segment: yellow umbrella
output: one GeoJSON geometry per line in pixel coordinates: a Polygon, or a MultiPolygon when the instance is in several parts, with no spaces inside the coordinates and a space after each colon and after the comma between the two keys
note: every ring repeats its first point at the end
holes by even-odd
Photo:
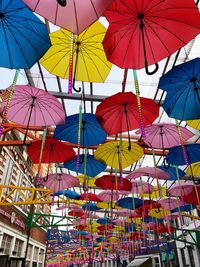
{"type": "Polygon", "coordinates": [[[40,63],[51,73],[62,78],[68,79],[69,73],[69,69],[71,60],[73,59],[73,69],[74,79],[77,80],[89,82],[104,82],[108,75],[112,66],[112,64],[107,60],[102,44],[105,35],[106,29],[101,23],[97,21],[89,27],[79,35],[74,35],[70,32],[66,30],[62,29],[59,30],[50,34],[50,37],[52,45],[45,55],[40,59],[40,63]]]}
{"type": "Polygon", "coordinates": [[[196,162],[192,164],[188,167],[187,166],[186,172],[188,175],[193,176],[193,175],[196,176],[200,176],[200,162],[196,162]]]}
{"type": "Polygon", "coordinates": [[[99,202],[95,205],[99,208],[106,209],[110,209],[111,207],[111,203],[109,202],[99,202]]]}
{"type": "Polygon", "coordinates": [[[143,156],[144,152],[142,148],[138,145],[135,143],[131,142],[131,150],[128,149],[129,145],[129,141],[111,141],[104,144],[100,145],[97,149],[94,154],[94,157],[98,160],[103,162],[109,166],[110,166],[119,170],[121,166],[122,170],[123,169],[129,166],[138,160],[143,156]]]}
{"type": "MultiPolygon", "coordinates": [[[[87,177],[88,181],[87,179],[87,186],[90,187],[96,187],[95,182],[98,177],[87,177]]],[[[84,177],[86,176],[82,175],[80,175],[77,177],[82,185],[84,184],[85,178],[84,177]]]]}
{"type": "Polygon", "coordinates": [[[158,208],[160,209],[153,209],[149,211],[148,215],[152,217],[154,217],[158,219],[161,219],[170,214],[171,214],[170,210],[166,210],[162,208],[158,208]]]}
{"type": "Polygon", "coordinates": [[[198,120],[190,120],[186,121],[189,126],[198,130],[200,130],[200,119],[196,119],[198,120]]]}
{"type": "Polygon", "coordinates": [[[162,197],[166,196],[167,192],[167,191],[166,187],[162,187],[162,185],[159,189],[159,191],[158,193],[158,189],[155,185],[154,187],[154,192],[153,190],[152,194],[140,194],[141,197],[146,198],[156,199],[162,197]],[[159,193],[160,192],[160,195],[159,193]]]}

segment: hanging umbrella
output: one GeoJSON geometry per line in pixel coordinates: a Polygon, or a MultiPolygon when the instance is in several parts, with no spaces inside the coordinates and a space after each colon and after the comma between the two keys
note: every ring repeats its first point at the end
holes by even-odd
{"type": "Polygon", "coordinates": [[[170,175],[170,178],[168,179],[169,181],[176,180],[179,178],[181,178],[185,176],[185,172],[182,170],[173,166],[170,166],[166,168],[166,166],[165,166],[161,165],[163,166],[158,166],[156,167],[164,171],[170,175]],[[177,175],[177,171],[178,173],[178,178],[177,175]]]}
{"type": "Polygon", "coordinates": [[[103,163],[95,159],[93,155],[87,154],[86,156],[82,154],[81,156],[80,154],[80,161],[78,168],[79,167],[77,170],[77,158],[75,158],[71,160],[64,163],[64,167],[67,169],[72,170],[72,171],[84,174],[85,173],[86,175],[94,177],[106,169],[106,165],[103,163]],[[84,158],[86,158],[86,164],[84,162],[84,158]],[[86,165],[86,169],[85,166],[85,164],[86,165]]]}
{"type": "Polygon", "coordinates": [[[110,141],[99,146],[95,152],[94,155],[95,158],[100,161],[103,162],[109,166],[110,166],[119,170],[121,169],[119,168],[123,169],[129,166],[138,160],[143,156],[143,149],[138,145],[132,142],[131,143],[131,147],[129,147],[129,142],[125,141],[110,141]]]}
{"type": "MultiPolygon", "coordinates": [[[[97,106],[96,113],[97,118],[100,122],[103,128],[109,135],[116,134],[122,132],[128,132],[132,130],[140,128],[141,120],[137,102],[137,97],[131,92],[124,92],[122,93],[118,93],[109,97],[105,99],[97,106]]],[[[152,123],[159,115],[159,107],[153,100],[141,97],[140,98],[141,103],[143,120],[144,126],[152,123]]]]}
{"type": "Polygon", "coordinates": [[[23,0],[27,5],[30,9],[34,11],[54,24],[77,34],[79,34],[90,25],[99,18],[107,7],[113,0],[85,0],[84,2],[81,0],[55,0],[51,1],[45,0],[23,0]]]}
{"type": "Polygon", "coordinates": [[[200,176],[200,161],[198,162],[196,162],[192,164],[188,167],[187,167],[186,171],[187,175],[192,176],[200,176]]]}
{"type": "MultiPolygon", "coordinates": [[[[65,113],[61,103],[57,100],[58,99],[47,92],[41,89],[27,85],[16,85],[13,95],[11,99],[10,104],[8,111],[7,118],[11,121],[22,125],[33,126],[50,126],[54,125],[63,124],[65,120],[65,113]]],[[[2,100],[1,111],[4,109],[7,103],[7,98],[2,100]]],[[[9,86],[8,91],[12,90],[9,86]]]]}
{"type": "Polygon", "coordinates": [[[168,193],[172,196],[182,196],[190,194],[193,190],[194,188],[194,186],[193,182],[187,182],[189,181],[179,184],[176,184],[171,187],[168,191],[168,193]]]}
{"type": "Polygon", "coordinates": [[[196,205],[188,204],[186,204],[180,207],[174,208],[176,209],[171,210],[172,213],[181,212],[188,212],[194,209],[196,209],[196,205]]]}
{"type": "MultiPolygon", "coordinates": [[[[72,147],[64,143],[52,138],[47,138],[45,142],[41,161],[43,163],[55,163],[67,161],[72,159],[75,157],[75,153],[72,147]]],[[[40,153],[41,148],[42,140],[36,140],[38,141],[33,141],[31,145],[27,148],[27,152],[32,162],[36,164],[39,163],[40,153]]]]}
{"type": "Polygon", "coordinates": [[[156,64],[156,69],[150,72],[147,67],[150,65],[156,63],[162,59],[167,57],[172,54],[180,48],[184,46],[196,36],[200,33],[200,17],[198,9],[193,0],[184,1],[174,0],[163,1],[161,0],[149,0],[137,1],[127,0],[125,4],[123,0],[115,0],[109,7],[104,14],[109,22],[109,27],[103,42],[104,47],[108,60],[115,64],[121,68],[140,69],[145,67],[147,74],[154,74],[158,68],[158,64],[156,64]]]}
{"type": "Polygon", "coordinates": [[[167,91],[167,95],[164,101],[163,106],[164,110],[165,110],[169,117],[182,120],[194,120],[200,118],[200,91],[199,93],[200,85],[200,74],[199,70],[200,66],[200,57],[174,67],[173,69],[172,69],[161,77],[158,87],[163,90],[167,91]]]}
{"type": "Polygon", "coordinates": [[[72,45],[72,38],[71,33],[63,29],[57,31],[50,34],[52,45],[51,47],[43,57],[40,61],[43,66],[51,73],[62,78],[68,79],[70,69],[71,56],[73,59],[73,79],[82,81],[91,82],[104,82],[107,76],[110,71],[112,64],[107,61],[102,45],[102,41],[104,37],[106,29],[100,22],[96,22],[88,28],[81,34],[73,37],[73,48],[72,45]]]}
{"type": "Polygon", "coordinates": [[[60,190],[67,189],[73,187],[79,186],[79,180],[75,177],[69,174],[57,173],[59,174],[50,174],[48,175],[48,179],[44,179],[43,185],[50,189],[54,192],[56,192],[60,190]]]}
{"type": "Polygon", "coordinates": [[[127,197],[125,198],[119,199],[118,202],[118,206],[128,209],[133,210],[139,207],[143,204],[143,201],[142,200],[138,198],[127,197]]]}
{"type": "Polygon", "coordinates": [[[117,177],[114,175],[103,175],[103,176],[99,178],[95,181],[95,185],[100,188],[102,189],[111,190],[119,190],[130,191],[132,186],[131,182],[126,179],[118,177],[117,177]]]}
{"type": "MultiPolygon", "coordinates": [[[[186,164],[182,148],[182,146],[180,145],[169,149],[169,152],[166,158],[167,163],[174,165],[186,165],[186,164]]],[[[187,144],[184,146],[186,152],[189,164],[200,161],[200,144],[187,144]]]]}
{"type": "Polygon", "coordinates": [[[84,200],[96,202],[100,202],[101,200],[97,197],[99,196],[95,194],[90,192],[85,192],[87,193],[81,194],[81,200],[84,200]]]}
{"type": "MultiPolygon", "coordinates": [[[[104,142],[105,141],[107,136],[106,132],[102,129],[94,114],[88,113],[82,113],[81,131],[80,138],[80,145],[84,147],[86,146],[90,146],[97,145],[104,142]]],[[[78,140],[79,118],[79,114],[75,114],[67,117],[64,125],[60,125],[56,127],[54,134],[54,138],[61,140],[68,141],[75,144],[78,144],[78,140]]]]}
{"type": "Polygon", "coordinates": [[[54,196],[58,196],[63,195],[67,197],[67,198],[74,199],[80,199],[80,195],[74,191],[68,189],[66,190],[60,190],[54,193],[54,196]]]}
{"type": "Polygon", "coordinates": [[[184,201],[183,201],[179,199],[173,198],[171,198],[167,197],[169,198],[164,198],[158,201],[158,202],[161,206],[163,208],[167,210],[171,210],[170,211],[176,208],[184,205],[184,201]]]}
{"type": "Polygon", "coordinates": [[[109,190],[105,190],[101,192],[98,195],[98,197],[101,201],[106,202],[112,202],[118,200],[119,196],[119,192],[117,191],[109,190]]]}
{"type": "Polygon", "coordinates": [[[43,55],[47,51],[51,44],[45,24],[26,7],[24,3],[19,0],[4,0],[0,6],[0,52],[1,50],[0,66],[11,69],[18,69],[22,68],[27,69],[31,68],[43,55]]]}
{"type": "Polygon", "coordinates": [[[160,169],[152,167],[146,167],[148,166],[139,168],[136,170],[130,173],[126,178],[127,179],[135,179],[142,176],[148,176],[153,178],[162,179],[166,180],[170,178],[169,174],[166,172],[160,169]]]}
{"type": "Polygon", "coordinates": [[[167,195],[167,191],[166,186],[160,186],[159,184],[159,190],[157,186],[154,186],[154,191],[150,194],[143,193],[139,195],[142,197],[145,198],[155,199],[163,197],[167,195]]]}
{"type": "MultiPolygon", "coordinates": [[[[158,124],[153,124],[145,127],[145,136],[143,139],[144,143],[151,147],[160,149],[164,149],[172,147],[177,145],[180,144],[180,137],[176,125],[171,123],[160,123],[158,124]]],[[[183,142],[185,142],[189,139],[194,136],[194,134],[186,128],[180,126],[181,134],[182,134],[183,142]]],[[[141,132],[140,130],[136,132],[136,134],[140,134],[141,132]]]]}
{"type": "Polygon", "coordinates": [[[153,217],[159,219],[163,219],[163,218],[171,213],[170,210],[166,210],[162,208],[157,208],[159,209],[151,209],[148,214],[149,214],[150,217],[153,217]]]}
{"type": "Polygon", "coordinates": [[[82,185],[83,185],[85,188],[87,183],[87,187],[95,187],[95,182],[97,178],[98,177],[91,177],[84,175],[78,175],[77,177],[82,185]]]}
{"type": "Polygon", "coordinates": [[[86,203],[82,205],[83,210],[84,209],[87,209],[89,211],[97,211],[101,209],[102,208],[97,207],[96,203],[90,202],[91,203],[86,203]]]}
{"type": "Polygon", "coordinates": [[[146,182],[140,181],[131,181],[132,185],[131,193],[139,194],[144,193],[152,194],[151,193],[153,192],[154,188],[152,185],[146,182]]]}
{"type": "Polygon", "coordinates": [[[196,119],[198,120],[190,120],[186,121],[188,125],[189,126],[195,129],[200,130],[200,119],[196,119]]]}

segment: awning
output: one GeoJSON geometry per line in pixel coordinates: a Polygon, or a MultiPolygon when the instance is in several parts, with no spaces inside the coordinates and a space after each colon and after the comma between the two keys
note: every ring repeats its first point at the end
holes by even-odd
{"type": "Polygon", "coordinates": [[[134,259],[131,263],[129,263],[127,267],[136,267],[141,265],[145,262],[151,258],[149,257],[147,258],[138,258],[134,259]]]}

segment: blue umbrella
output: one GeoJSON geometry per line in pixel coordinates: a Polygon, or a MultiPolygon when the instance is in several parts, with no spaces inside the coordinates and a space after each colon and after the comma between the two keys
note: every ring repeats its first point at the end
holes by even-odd
{"type": "Polygon", "coordinates": [[[179,212],[188,212],[196,208],[196,205],[188,204],[183,205],[185,206],[178,207],[172,210],[171,209],[171,213],[177,212],[181,211],[179,212]]]}
{"type": "Polygon", "coordinates": [[[167,91],[167,95],[163,104],[163,108],[170,117],[182,120],[192,120],[200,118],[200,57],[192,60],[185,63],[179,65],[175,67],[160,78],[159,84],[159,88],[163,90],[167,91]]]}
{"type": "MultiPolygon", "coordinates": [[[[83,113],[82,116],[82,123],[80,139],[80,145],[83,146],[91,146],[96,145],[102,143],[106,140],[107,135],[106,133],[101,127],[94,114],[88,113],[83,113]]],[[[79,114],[75,114],[70,116],[66,117],[66,121],[64,125],[60,125],[56,127],[54,135],[55,138],[58,139],[71,142],[71,143],[78,144],[78,140],[79,118],[79,114]]]]}
{"type": "MultiPolygon", "coordinates": [[[[167,156],[166,155],[166,160],[168,164],[177,165],[186,165],[183,153],[183,150],[181,145],[180,145],[169,149],[169,152],[167,156]]],[[[188,158],[189,164],[200,161],[200,144],[187,144],[184,146],[188,158]]]]}
{"type": "MultiPolygon", "coordinates": [[[[170,175],[170,179],[169,177],[168,181],[172,180],[170,181],[174,180],[174,181],[178,179],[176,171],[176,167],[172,166],[170,166],[166,168],[166,167],[162,165],[163,166],[158,166],[156,167],[166,172],[170,175]]],[[[179,178],[184,177],[186,173],[180,169],[178,167],[177,171],[178,171],[179,178]]]]}
{"type": "Polygon", "coordinates": [[[102,218],[100,218],[97,220],[97,224],[98,223],[103,225],[104,224],[109,224],[110,222],[110,218],[106,217],[102,218]]]}
{"type": "Polygon", "coordinates": [[[133,209],[137,208],[143,204],[143,201],[142,200],[138,198],[127,197],[119,200],[118,201],[117,205],[121,207],[126,208],[131,210],[135,210],[133,209]]]}
{"type": "Polygon", "coordinates": [[[55,191],[54,196],[58,196],[63,195],[67,197],[67,198],[74,199],[79,199],[80,197],[80,195],[74,191],[70,190],[60,190],[56,192],[55,191]]]}
{"type": "MultiPolygon", "coordinates": [[[[96,160],[93,155],[87,154],[86,163],[86,175],[93,177],[97,175],[106,169],[106,165],[101,162],[96,160]]],[[[74,159],[70,161],[64,163],[64,167],[72,171],[84,174],[85,165],[84,163],[84,159],[85,155],[81,154],[83,155],[80,155],[80,161],[78,171],[77,168],[77,158],[74,159]]]]}
{"type": "Polygon", "coordinates": [[[148,216],[150,217],[146,217],[142,220],[146,223],[154,222],[157,223],[163,223],[163,219],[160,219],[153,217],[148,216]]]}
{"type": "Polygon", "coordinates": [[[88,211],[96,211],[101,209],[102,208],[98,208],[96,204],[91,202],[90,203],[86,203],[82,205],[83,209],[86,209],[86,207],[88,211]]]}
{"type": "Polygon", "coordinates": [[[25,4],[19,0],[5,0],[1,1],[0,8],[0,49],[1,53],[0,62],[0,66],[11,69],[30,68],[41,58],[51,45],[48,33],[45,24],[27,8],[25,4]]]}

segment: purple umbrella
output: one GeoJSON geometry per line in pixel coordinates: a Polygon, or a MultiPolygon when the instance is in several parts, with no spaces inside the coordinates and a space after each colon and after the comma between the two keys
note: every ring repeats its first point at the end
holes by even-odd
{"type": "Polygon", "coordinates": [[[50,189],[54,192],[58,192],[58,191],[70,188],[77,186],[79,186],[79,179],[69,174],[64,174],[60,173],[58,174],[49,174],[48,176],[48,180],[45,182],[43,182],[43,185],[50,189]]]}
{"type": "Polygon", "coordinates": [[[150,167],[146,166],[148,167],[142,167],[130,173],[126,178],[126,179],[130,179],[129,180],[138,178],[142,176],[146,176],[159,179],[163,179],[165,180],[170,178],[170,175],[166,172],[158,168],[150,167]]]}
{"type": "Polygon", "coordinates": [[[185,203],[184,201],[174,198],[164,198],[162,199],[158,202],[162,207],[163,208],[167,210],[171,210],[176,208],[179,207],[183,206],[185,203]]]}
{"type": "MultiPolygon", "coordinates": [[[[170,148],[174,146],[176,146],[181,143],[180,141],[180,137],[176,125],[171,123],[162,123],[158,124],[153,124],[145,127],[145,138],[143,138],[144,142],[149,146],[160,149],[170,148]]],[[[183,141],[184,142],[194,136],[194,134],[186,128],[184,127],[179,126],[182,135],[183,141]]],[[[136,133],[139,134],[141,133],[139,129],[136,133]]]]}

